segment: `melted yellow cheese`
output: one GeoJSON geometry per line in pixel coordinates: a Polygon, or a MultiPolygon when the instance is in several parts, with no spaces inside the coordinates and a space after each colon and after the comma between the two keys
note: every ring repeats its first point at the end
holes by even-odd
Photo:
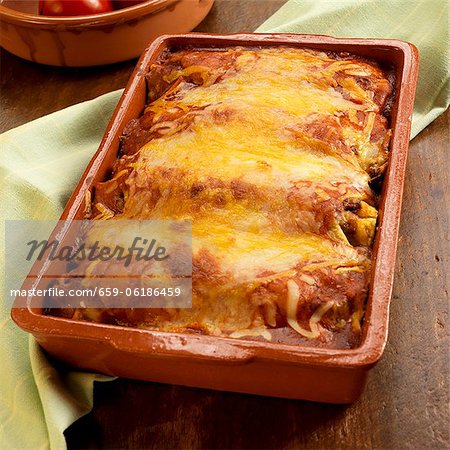
{"type": "Polygon", "coordinates": [[[273,122],[272,126],[259,123],[256,116],[253,121],[236,119],[223,124],[198,123],[190,131],[149,142],[140,151],[140,158],[134,166],[143,171],[150,170],[155,166],[180,168],[189,171],[195,171],[197,177],[215,176],[223,180],[236,178],[262,186],[288,185],[298,180],[319,180],[338,181],[344,179],[352,180],[354,185],[367,188],[369,177],[365,171],[349,163],[338,155],[332,155],[321,152],[313,148],[308,148],[295,141],[295,137],[283,133],[281,123],[273,122]]]}
{"type": "Polygon", "coordinates": [[[366,262],[366,257],[361,255],[355,248],[347,245],[338,244],[332,241],[311,233],[298,233],[287,235],[279,231],[274,231],[263,229],[258,232],[246,231],[244,226],[242,229],[230,228],[231,224],[221,224],[213,223],[208,219],[193,222],[193,232],[194,236],[193,249],[194,254],[204,248],[216,256],[221,263],[223,271],[233,273],[233,278],[237,283],[248,282],[256,278],[263,272],[268,270],[278,273],[284,272],[304,262],[327,260],[328,264],[341,265],[350,264],[356,266],[366,262]]]}
{"type": "MultiPolygon", "coordinates": [[[[371,266],[368,253],[351,245],[345,231],[351,229],[354,242],[360,246],[370,247],[376,224],[377,210],[369,204],[373,201],[367,166],[386,162],[380,146],[371,142],[371,135],[379,108],[373,99],[373,92],[364,89],[355,81],[355,77],[380,77],[380,70],[368,63],[336,59],[323,53],[305,50],[283,49],[265,49],[256,51],[239,50],[233,71],[224,75],[207,66],[195,65],[174,71],[164,79],[172,84],[168,92],[147,107],[146,113],[154,112],[152,132],[159,132],[159,137],[146,143],[127,165],[131,172],[126,184],[124,209],[115,219],[185,219],[193,221],[193,259],[201,261],[206,251],[213,258],[217,273],[206,282],[194,280],[194,309],[174,311],[168,321],[160,320],[157,329],[176,330],[199,325],[210,334],[229,334],[233,337],[261,335],[268,339],[267,325],[275,326],[276,307],[268,299],[266,317],[261,310],[261,303],[249,301],[249,295],[258,287],[278,279],[287,279],[287,320],[292,327],[308,339],[320,336],[319,321],[336,303],[331,299],[318,308],[309,321],[309,331],[296,322],[302,294],[295,279],[312,289],[321,279],[313,274],[329,268],[337,276],[344,277],[367,272],[371,266]],[[178,112],[184,113],[174,121],[160,121],[161,116],[178,112]],[[356,206],[354,211],[343,211],[343,202],[349,198],[356,206]],[[188,79],[195,73],[204,83],[195,87],[188,79]]],[[[111,210],[99,206],[100,218],[111,219],[111,210]]]]}

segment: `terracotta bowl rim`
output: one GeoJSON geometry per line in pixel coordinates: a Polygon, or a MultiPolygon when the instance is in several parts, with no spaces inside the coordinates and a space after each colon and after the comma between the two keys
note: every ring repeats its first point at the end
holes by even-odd
{"type": "Polygon", "coordinates": [[[91,15],[75,16],[63,16],[59,17],[45,16],[17,11],[8,7],[0,5],[0,20],[11,23],[19,24],[23,26],[37,26],[52,27],[56,26],[75,27],[86,27],[113,24],[123,19],[130,20],[153,13],[160,9],[164,9],[172,5],[177,3],[182,0],[144,0],[142,3],[109,12],[91,15]]]}

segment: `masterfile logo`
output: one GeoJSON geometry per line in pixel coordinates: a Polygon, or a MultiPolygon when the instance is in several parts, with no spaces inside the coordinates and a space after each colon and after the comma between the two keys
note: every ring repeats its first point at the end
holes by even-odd
{"type": "Polygon", "coordinates": [[[22,307],[36,301],[45,308],[141,308],[164,307],[190,307],[192,294],[192,231],[190,221],[79,220],[54,222],[42,221],[7,221],[5,230],[6,252],[6,293],[11,302],[16,298],[15,307],[22,307]]]}

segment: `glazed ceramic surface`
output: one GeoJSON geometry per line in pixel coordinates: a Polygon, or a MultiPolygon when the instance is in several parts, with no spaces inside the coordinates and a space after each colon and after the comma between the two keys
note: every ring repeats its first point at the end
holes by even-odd
{"type": "Polygon", "coordinates": [[[40,63],[59,66],[88,66],[108,64],[138,57],[149,40],[163,33],[181,33],[190,31],[198,25],[209,12],[215,0],[148,0],[134,6],[106,13],[86,16],[60,17],[41,16],[37,14],[38,0],[3,0],[0,5],[0,45],[12,53],[28,60],[40,63]]]}
{"type": "MultiPolygon", "coordinates": [[[[266,46],[295,46],[334,51],[346,51],[372,59],[393,67],[396,75],[396,94],[392,111],[391,125],[393,130],[389,163],[382,190],[379,221],[374,250],[370,289],[360,346],[352,349],[324,349],[187,334],[168,333],[85,322],[79,322],[43,315],[37,298],[29,298],[29,308],[13,308],[12,316],[19,326],[33,334],[41,345],[51,354],[74,366],[118,376],[208,388],[337,403],[350,403],[361,394],[368,371],[381,358],[387,339],[390,298],[393,283],[402,195],[418,65],[418,55],[415,46],[402,41],[371,39],[339,39],[326,36],[308,35],[260,34],[220,35],[190,34],[160,36],[145,50],[116,109],[97,152],[91,161],[64,211],[62,218],[69,221],[83,216],[85,205],[85,193],[97,182],[107,177],[119,149],[119,138],[125,125],[143,111],[146,99],[145,75],[151,65],[165,49],[189,47],[266,46]]],[[[28,280],[23,288],[31,288],[34,280],[28,280]]],[[[44,269],[39,267],[41,276],[46,274],[44,269]]]]}

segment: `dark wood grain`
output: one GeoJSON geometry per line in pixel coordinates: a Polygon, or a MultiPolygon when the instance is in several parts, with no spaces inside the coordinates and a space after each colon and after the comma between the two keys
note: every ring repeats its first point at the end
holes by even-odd
{"type": "MultiPolygon", "coordinates": [[[[92,412],[78,421],[66,432],[69,448],[148,449],[232,449],[282,448],[291,449],[450,449],[448,422],[449,418],[448,291],[450,243],[449,126],[450,113],[446,112],[412,142],[410,149],[395,283],[392,302],[390,335],[384,358],[372,371],[367,387],[361,399],[351,406],[324,405],[305,402],[219,392],[122,379],[97,385],[95,391],[95,405],[92,412]]],[[[20,60],[2,50],[0,130],[5,130],[64,107],[124,86],[135,62],[128,62],[106,67],[85,69],[60,69],[40,66],[20,60]]],[[[197,30],[216,32],[252,31],[283,4],[284,0],[217,0],[214,9],[197,30]]]]}
{"type": "Polygon", "coordinates": [[[29,121],[80,102],[91,99],[108,92],[125,86],[135,64],[135,60],[108,66],[85,68],[60,68],[40,65],[20,59],[0,48],[1,78],[0,115],[0,132],[13,128],[29,121]]]}
{"type": "Polygon", "coordinates": [[[288,0],[215,0],[215,4],[209,14],[196,30],[202,32],[225,33],[252,32],[260,25],[280,8],[288,0]]]}

